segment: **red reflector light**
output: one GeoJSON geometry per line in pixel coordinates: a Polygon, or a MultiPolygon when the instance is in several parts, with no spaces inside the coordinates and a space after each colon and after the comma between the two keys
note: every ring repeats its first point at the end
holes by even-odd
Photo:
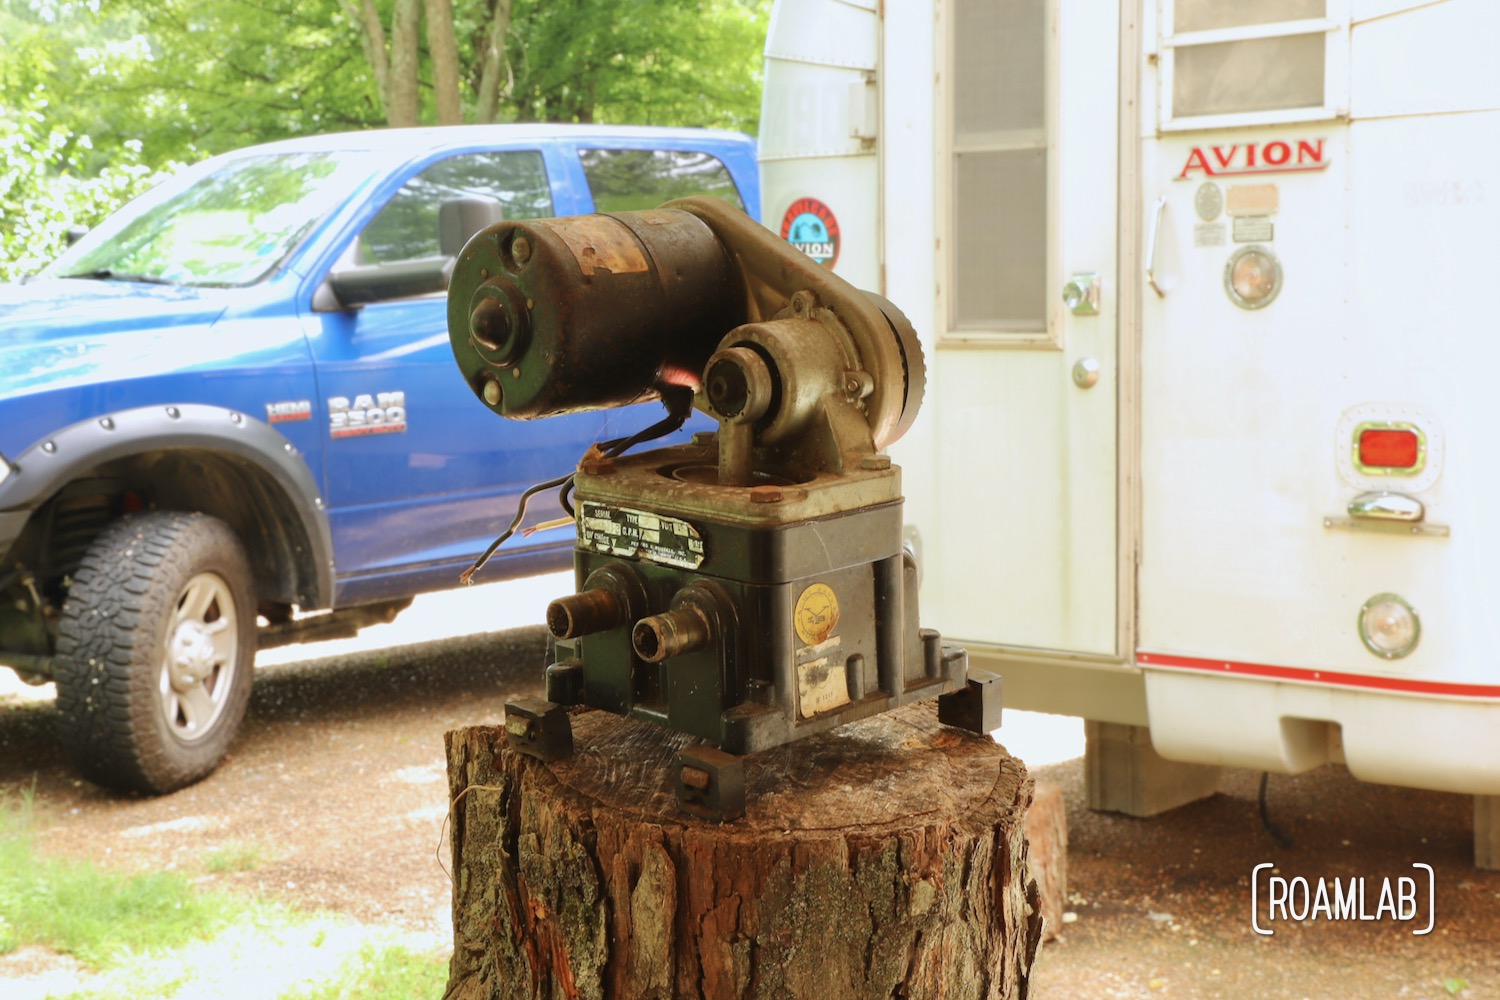
{"type": "Polygon", "coordinates": [[[1359,464],[1368,468],[1412,469],[1420,461],[1420,439],[1413,430],[1379,429],[1365,429],[1360,434],[1358,442],[1359,464]]]}

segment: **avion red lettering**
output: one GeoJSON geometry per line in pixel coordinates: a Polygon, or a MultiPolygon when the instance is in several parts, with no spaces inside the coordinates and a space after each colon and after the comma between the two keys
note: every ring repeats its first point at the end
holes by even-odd
{"type": "Polygon", "coordinates": [[[1319,171],[1327,168],[1329,161],[1325,154],[1325,139],[1313,140],[1276,140],[1264,143],[1248,143],[1223,146],[1192,147],[1177,179],[1189,179],[1195,176],[1214,177],[1254,174],[1319,171]]]}

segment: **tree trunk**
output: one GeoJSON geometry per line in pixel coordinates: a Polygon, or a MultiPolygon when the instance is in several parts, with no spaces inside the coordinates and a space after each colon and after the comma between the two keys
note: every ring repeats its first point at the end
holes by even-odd
{"type": "Polygon", "coordinates": [[[392,25],[387,102],[389,125],[396,127],[416,126],[419,121],[420,108],[418,91],[420,0],[395,0],[392,25]]]}
{"type": "Polygon", "coordinates": [[[475,121],[481,123],[495,122],[498,117],[500,98],[508,95],[513,80],[507,55],[507,42],[510,26],[513,0],[494,0],[493,14],[482,59],[482,70],[476,98],[475,121]]]}
{"type": "Polygon", "coordinates": [[[425,0],[428,43],[433,67],[433,79],[438,125],[462,125],[463,119],[460,92],[460,76],[459,57],[454,29],[451,0],[425,0]]]}
{"type": "Polygon", "coordinates": [[[929,703],[918,704],[747,758],[747,811],[743,819],[720,826],[678,811],[672,789],[674,753],[692,740],[659,727],[596,711],[573,714],[575,756],[549,765],[507,750],[501,727],[476,727],[447,734],[448,773],[452,794],[455,947],[446,996],[452,1000],[594,998],[1023,998],[1041,930],[1035,883],[1028,873],[1023,821],[1034,788],[1022,765],[989,740],[939,726],[929,703]]]}
{"type": "Polygon", "coordinates": [[[346,16],[359,32],[362,49],[370,66],[376,85],[379,110],[382,116],[388,116],[389,67],[385,35],[379,14],[372,0],[340,0],[346,16]]]}

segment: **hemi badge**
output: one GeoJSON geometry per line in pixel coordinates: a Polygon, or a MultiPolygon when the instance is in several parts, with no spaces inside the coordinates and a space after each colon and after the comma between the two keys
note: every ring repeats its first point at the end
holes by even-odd
{"type": "Polygon", "coordinates": [[[295,401],[284,401],[265,404],[268,422],[275,423],[310,420],[312,415],[312,408],[310,400],[297,400],[295,401]]]}

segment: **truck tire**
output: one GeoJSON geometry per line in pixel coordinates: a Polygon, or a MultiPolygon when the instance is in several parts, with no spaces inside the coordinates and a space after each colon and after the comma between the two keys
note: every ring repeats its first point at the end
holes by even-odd
{"type": "Polygon", "coordinates": [[[250,567],[242,546],[226,524],[207,515],[179,512],[152,512],[127,517],[111,525],[93,542],[78,569],[62,611],[55,667],[61,738],[74,763],[88,779],[112,789],[162,794],[204,778],[221,762],[244,717],[249,698],[256,641],[256,615],[250,567]]]}

